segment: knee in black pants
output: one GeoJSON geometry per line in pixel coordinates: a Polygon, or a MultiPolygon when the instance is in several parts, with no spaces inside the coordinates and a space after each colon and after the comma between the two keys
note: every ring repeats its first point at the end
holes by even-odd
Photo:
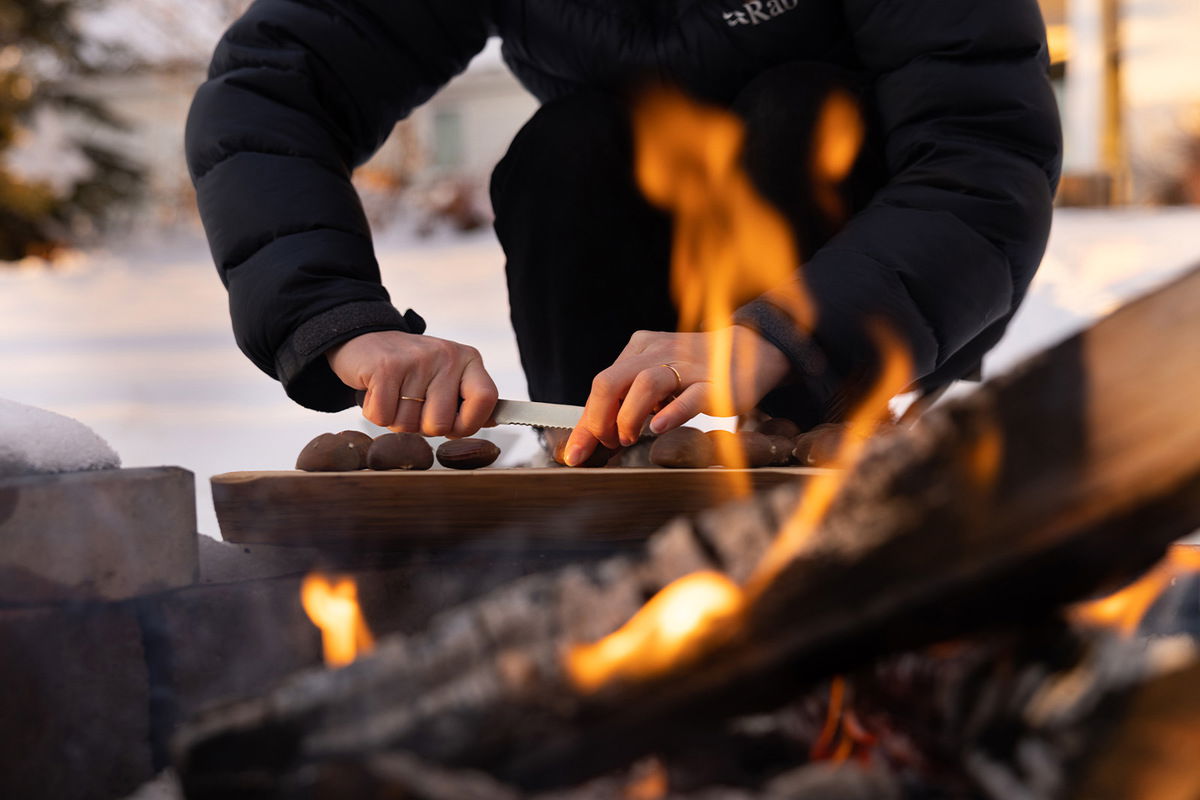
{"type": "Polygon", "coordinates": [[[493,174],[491,189],[496,231],[506,255],[511,318],[533,399],[580,403],[586,399],[592,378],[612,363],[636,329],[674,330],[676,317],[669,296],[670,221],[665,213],[650,206],[638,190],[633,176],[631,127],[627,105],[617,96],[588,91],[545,104],[521,130],[493,174]]]}
{"type": "Polygon", "coordinates": [[[629,172],[632,148],[628,112],[617,97],[599,92],[580,92],[550,102],[540,107],[514,138],[505,155],[495,168],[491,177],[490,191],[497,218],[515,201],[541,198],[561,205],[561,193],[584,189],[596,177],[610,177],[614,171],[629,172]]]}

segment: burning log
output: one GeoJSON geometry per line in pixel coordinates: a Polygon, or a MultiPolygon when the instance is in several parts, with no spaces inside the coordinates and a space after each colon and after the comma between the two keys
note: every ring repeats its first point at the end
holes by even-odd
{"type": "MultiPolygon", "coordinates": [[[[825,514],[811,530],[797,529],[794,489],[784,489],[691,523],[677,521],[654,538],[643,554],[531,577],[441,617],[420,637],[386,640],[375,654],[339,671],[302,674],[267,698],[215,712],[186,729],[178,742],[182,777],[190,797],[217,797],[248,790],[265,771],[287,774],[371,752],[402,750],[443,765],[483,769],[502,781],[526,787],[564,785],[610,770],[727,717],[779,706],[816,680],[889,653],[1004,624],[1046,617],[1049,609],[1128,580],[1160,558],[1169,542],[1200,527],[1200,427],[1194,413],[1194,388],[1183,385],[1200,359],[1199,271],[1142,299],[970,395],[929,414],[919,427],[874,440],[825,514]],[[728,613],[683,619],[686,639],[666,662],[633,669],[636,651],[594,685],[581,682],[568,654],[617,628],[669,579],[704,570],[725,574],[745,595],[728,613]],[[792,546],[762,560],[777,533],[792,546]]],[[[639,650],[658,643],[671,626],[661,621],[650,632],[627,638],[639,650]]],[[[818,483],[808,483],[804,500],[811,502],[818,483]]]]}

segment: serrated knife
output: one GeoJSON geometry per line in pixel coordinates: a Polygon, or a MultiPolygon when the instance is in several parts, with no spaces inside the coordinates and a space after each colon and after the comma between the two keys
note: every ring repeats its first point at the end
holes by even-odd
{"type": "MultiPolygon", "coordinates": [[[[569,429],[575,428],[585,409],[581,406],[517,400],[498,399],[491,420],[495,425],[508,424],[569,429]]],[[[355,400],[360,407],[364,403],[365,391],[357,391],[355,400]]]]}
{"type": "Polygon", "coordinates": [[[499,399],[496,404],[491,420],[497,424],[511,424],[570,429],[574,428],[583,415],[584,408],[580,406],[529,401],[499,399]]]}

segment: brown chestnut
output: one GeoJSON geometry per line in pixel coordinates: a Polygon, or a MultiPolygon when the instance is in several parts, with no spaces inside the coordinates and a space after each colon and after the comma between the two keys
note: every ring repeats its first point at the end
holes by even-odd
{"type": "Polygon", "coordinates": [[[821,467],[830,466],[835,462],[839,453],[844,433],[844,425],[824,424],[796,438],[793,453],[794,460],[801,465],[821,467]]]}
{"type": "MultiPolygon", "coordinates": [[[[619,451],[607,447],[602,444],[597,444],[596,448],[586,460],[577,466],[592,468],[604,467],[619,451]]],[[[564,435],[555,442],[552,457],[556,463],[566,465],[564,455],[565,447],[570,435],[564,435]]]]}
{"type": "Polygon", "coordinates": [[[438,462],[448,468],[465,470],[483,468],[495,462],[501,451],[495,443],[484,439],[476,438],[465,438],[446,441],[438,447],[436,453],[438,462]]]}
{"type": "Polygon", "coordinates": [[[717,429],[705,432],[705,436],[711,446],[710,466],[730,467],[736,465],[741,466],[744,460],[740,455],[740,446],[736,434],[730,431],[717,429]]]}
{"type": "Polygon", "coordinates": [[[764,433],[753,431],[742,431],[737,434],[740,444],[745,455],[746,466],[753,468],[768,466],[774,462],[775,456],[770,437],[764,433]]]}
{"type": "Polygon", "coordinates": [[[307,471],[347,471],[361,469],[362,459],[360,451],[352,443],[336,434],[324,433],[311,440],[301,451],[296,462],[296,469],[307,471]]]}
{"type": "Polygon", "coordinates": [[[793,462],[792,455],[795,443],[792,437],[777,435],[769,435],[768,437],[771,454],[770,466],[786,466],[793,462]]]}
{"type": "Polygon", "coordinates": [[[723,430],[714,430],[705,434],[713,446],[712,464],[727,467],[748,467],[752,468],[766,466],[772,463],[773,455],[769,437],[759,432],[743,431],[735,433],[723,430]]]}
{"type": "Polygon", "coordinates": [[[373,441],[371,436],[361,431],[351,430],[344,430],[335,435],[350,444],[348,445],[359,454],[360,458],[358,469],[365,469],[367,466],[367,456],[371,445],[373,441]]]}
{"type": "Polygon", "coordinates": [[[712,464],[713,454],[712,440],[697,428],[683,427],[668,432],[658,437],[651,446],[650,457],[651,462],[657,465],[670,468],[703,468],[712,464]]]}
{"type": "Polygon", "coordinates": [[[413,433],[388,433],[375,438],[368,451],[367,466],[373,470],[427,470],[433,465],[433,451],[427,441],[420,435],[413,433]]]}

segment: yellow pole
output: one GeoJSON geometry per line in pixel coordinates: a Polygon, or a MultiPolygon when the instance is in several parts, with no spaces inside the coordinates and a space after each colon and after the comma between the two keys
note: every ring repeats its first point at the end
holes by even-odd
{"type": "Polygon", "coordinates": [[[1103,128],[1101,135],[1101,156],[1104,167],[1112,179],[1112,194],[1110,201],[1114,203],[1128,203],[1129,176],[1125,145],[1123,104],[1120,0],[1103,0],[1103,17],[1102,26],[1104,55],[1103,90],[1104,111],[1102,120],[1103,128]]]}

